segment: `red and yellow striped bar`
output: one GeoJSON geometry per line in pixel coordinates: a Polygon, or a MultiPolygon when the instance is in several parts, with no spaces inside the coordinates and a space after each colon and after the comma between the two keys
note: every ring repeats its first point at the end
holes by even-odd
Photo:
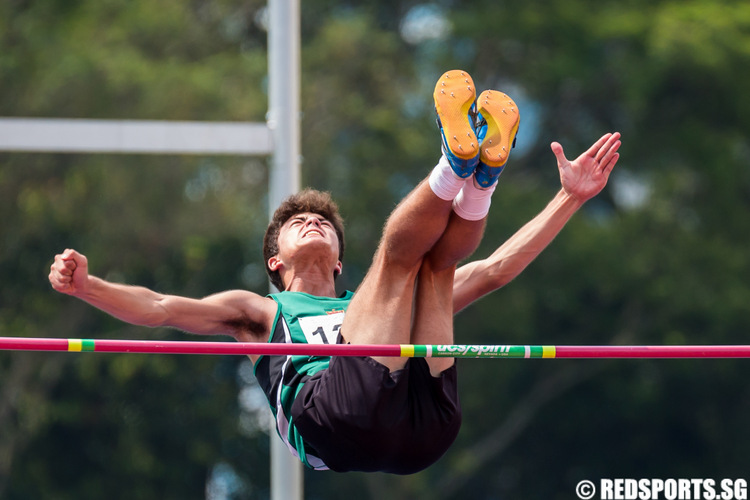
{"type": "Polygon", "coordinates": [[[229,355],[375,356],[386,357],[430,357],[544,359],[562,358],[575,359],[598,358],[602,359],[617,358],[635,359],[654,358],[750,358],[750,345],[744,345],[598,346],[459,345],[355,345],[242,343],[238,342],[83,339],[10,337],[0,337],[0,350],[13,351],[47,351],[182,354],[229,355]]]}

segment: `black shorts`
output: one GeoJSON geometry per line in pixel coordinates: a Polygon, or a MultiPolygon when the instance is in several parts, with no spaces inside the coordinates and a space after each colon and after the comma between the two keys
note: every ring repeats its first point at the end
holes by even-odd
{"type": "Polygon", "coordinates": [[[379,471],[397,474],[411,474],[423,470],[438,460],[455,440],[461,424],[461,413],[457,391],[457,370],[455,364],[438,377],[431,376],[425,358],[410,358],[404,369],[391,373],[388,368],[369,357],[333,357],[328,369],[318,373],[305,383],[292,408],[292,420],[304,440],[310,454],[320,458],[333,471],[379,471]]]}

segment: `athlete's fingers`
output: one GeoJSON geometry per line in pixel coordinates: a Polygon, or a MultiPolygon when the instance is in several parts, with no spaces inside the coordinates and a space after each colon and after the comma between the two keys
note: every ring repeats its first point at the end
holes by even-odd
{"type": "Polygon", "coordinates": [[[618,154],[617,151],[621,145],[621,141],[615,140],[614,142],[610,142],[603,148],[605,152],[602,157],[598,160],[598,164],[599,168],[603,171],[607,166],[610,162],[613,157],[618,154]]]}
{"type": "Polygon", "coordinates": [[[620,139],[620,133],[618,132],[609,134],[605,134],[596,144],[601,144],[598,149],[598,150],[594,156],[597,160],[597,161],[601,161],[602,159],[612,148],[620,139]],[[605,138],[607,139],[602,142],[601,140],[605,138]]]}

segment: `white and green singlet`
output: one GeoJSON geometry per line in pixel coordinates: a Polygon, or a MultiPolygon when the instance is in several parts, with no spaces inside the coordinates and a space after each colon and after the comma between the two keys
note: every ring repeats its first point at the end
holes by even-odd
{"type": "MultiPolygon", "coordinates": [[[[305,445],[294,424],[291,409],[297,395],[309,378],[329,366],[330,357],[326,356],[263,356],[255,363],[255,375],[268,400],[276,421],[277,432],[286,443],[292,453],[296,456],[308,467],[324,470],[328,468],[320,459],[306,452],[305,445]]],[[[299,292],[284,292],[269,295],[278,305],[278,311],[274,320],[268,342],[279,343],[336,344],[346,309],[354,294],[348,290],[340,298],[321,297],[299,292]]]]}

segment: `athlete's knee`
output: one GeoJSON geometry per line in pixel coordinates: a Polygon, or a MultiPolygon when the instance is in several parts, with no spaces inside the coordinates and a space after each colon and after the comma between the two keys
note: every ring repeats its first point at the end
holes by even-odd
{"type": "Polygon", "coordinates": [[[414,280],[416,277],[422,265],[424,255],[417,255],[403,251],[396,246],[389,245],[385,242],[382,243],[377,252],[372,265],[368,274],[374,273],[400,280],[414,280]]]}
{"type": "Polygon", "coordinates": [[[455,255],[447,254],[443,252],[436,251],[432,251],[424,257],[420,270],[425,270],[436,275],[444,275],[452,277],[455,272],[458,263],[461,259],[455,255]]]}

